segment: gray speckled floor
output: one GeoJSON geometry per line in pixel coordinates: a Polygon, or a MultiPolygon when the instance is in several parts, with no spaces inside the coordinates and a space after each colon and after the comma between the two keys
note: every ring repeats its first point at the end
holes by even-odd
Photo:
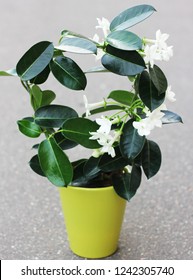
{"type": "MultiPolygon", "coordinates": [[[[158,129],[153,133],[163,152],[163,163],[160,173],[154,178],[148,182],[144,178],[142,186],[138,193],[128,205],[120,239],[119,250],[107,259],[193,259],[193,152],[192,148],[193,130],[193,112],[192,108],[193,100],[192,67],[193,63],[192,48],[193,39],[192,35],[193,9],[191,0],[186,0],[182,3],[174,1],[149,1],[145,2],[154,5],[158,12],[144,23],[133,29],[142,34],[147,33],[147,36],[154,36],[156,30],[160,28],[162,32],[171,34],[169,43],[175,46],[174,51],[174,57],[166,66],[162,65],[177,96],[177,102],[170,106],[171,110],[177,112],[182,116],[184,121],[184,125],[165,126],[163,130],[158,129]]],[[[0,78],[0,179],[0,259],[79,259],[69,249],[59,201],[58,191],[42,178],[37,176],[30,171],[27,164],[32,154],[30,148],[35,142],[22,136],[17,131],[16,120],[32,113],[28,104],[28,97],[16,78],[0,78]]],[[[39,41],[46,40],[57,42],[61,30],[70,29],[91,36],[95,33],[96,17],[106,17],[110,19],[123,10],[133,5],[143,3],[145,1],[114,1],[113,6],[111,0],[104,1],[100,0],[94,2],[86,0],[78,1],[73,0],[69,1],[59,0],[54,2],[45,0],[21,0],[17,1],[11,0],[4,1],[0,0],[1,5],[0,14],[0,69],[8,69],[13,67],[21,56],[30,46],[39,41]]],[[[104,95],[113,88],[118,88],[122,85],[127,86],[124,77],[121,81],[114,76],[107,74],[105,84],[100,75],[95,81],[92,76],[88,86],[87,93],[90,101],[95,100],[104,95]]],[[[72,93],[59,85],[55,86],[51,78],[47,84],[60,93],[57,101],[64,101],[66,97],[72,104],[75,97],[77,101],[77,109],[83,110],[82,93],[72,93]]]]}

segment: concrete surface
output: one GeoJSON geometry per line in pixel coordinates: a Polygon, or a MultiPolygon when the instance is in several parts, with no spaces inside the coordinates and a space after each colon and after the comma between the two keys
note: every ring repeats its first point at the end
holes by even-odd
{"type": "MultiPolygon", "coordinates": [[[[138,193],[128,205],[120,239],[119,249],[110,259],[193,259],[193,151],[192,147],[193,139],[193,97],[192,68],[193,62],[192,49],[193,39],[192,35],[193,9],[192,0],[176,1],[135,1],[87,0],[77,1],[17,0],[0,1],[0,69],[4,70],[14,67],[18,60],[25,51],[34,44],[42,40],[57,41],[61,30],[70,29],[92,37],[95,32],[96,17],[105,17],[111,19],[117,14],[130,6],[145,3],[151,4],[159,11],[146,21],[132,29],[143,35],[153,37],[157,29],[170,34],[168,43],[174,46],[174,57],[170,62],[161,66],[165,71],[172,87],[176,94],[177,102],[168,105],[169,109],[183,116],[184,124],[168,125],[161,130],[157,129],[152,135],[162,149],[163,157],[163,162],[161,170],[158,175],[149,181],[145,179],[138,193]]],[[[17,130],[16,120],[31,115],[31,110],[28,103],[28,96],[16,78],[0,78],[0,196],[0,259],[80,259],[69,250],[57,189],[42,178],[35,175],[28,167],[27,163],[32,155],[31,147],[36,141],[23,137],[17,130]]],[[[90,101],[96,100],[105,95],[113,88],[127,87],[125,78],[119,80],[113,74],[104,76],[90,77],[87,92],[90,101]]],[[[55,85],[54,80],[50,79],[46,85],[59,93],[58,101],[65,104],[65,100],[70,100],[71,104],[76,100],[76,108],[83,112],[82,93],[71,92],[59,85],[55,85]]]]}

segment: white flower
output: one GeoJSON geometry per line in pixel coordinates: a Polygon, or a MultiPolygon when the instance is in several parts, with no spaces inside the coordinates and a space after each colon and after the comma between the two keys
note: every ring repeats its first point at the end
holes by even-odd
{"type": "Polygon", "coordinates": [[[171,46],[167,47],[167,48],[162,50],[161,52],[160,50],[160,54],[162,58],[162,60],[166,61],[170,61],[169,60],[173,55],[173,46],[171,46]]]}
{"type": "Polygon", "coordinates": [[[97,132],[90,132],[90,133],[92,136],[88,139],[93,140],[97,140],[98,143],[102,146],[106,144],[107,143],[111,142],[113,138],[112,137],[112,136],[103,132],[99,132],[97,129],[97,132]]]}
{"type": "Polygon", "coordinates": [[[171,85],[170,87],[169,85],[166,91],[166,97],[169,101],[174,102],[176,101],[175,94],[171,89],[171,85]]]}
{"type": "Polygon", "coordinates": [[[133,123],[133,127],[137,129],[139,135],[142,136],[146,136],[150,134],[151,130],[152,130],[156,127],[162,127],[162,122],[161,120],[164,115],[165,114],[161,111],[164,110],[166,110],[166,108],[165,104],[163,104],[151,112],[149,110],[147,113],[147,117],[138,121],[134,121],[133,123]]]}
{"type": "Polygon", "coordinates": [[[94,157],[98,157],[102,154],[107,153],[113,157],[115,157],[115,151],[113,146],[115,142],[119,141],[121,132],[119,131],[113,131],[114,135],[112,137],[111,133],[110,135],[112,122],[109,119],[102,116],[101,118],[96,119],[96,122],[100,125],[99,129],[95,132],[90,132],[91,136],[89,139],[92,140],[97,140],[97,141],[102,147],[96,150],[94,150],[93,155],[94,157]]]}
{"type": "Polygon", "coordinates": [[[144,59],[146,63],[150,63],[150,65],[152,68],[154,64],[154,60],[167,61],[173,56],[173,46],[168,46],[166,42],[166,41],[169,37],[169,35],[165,33],[162,34],[160,30],[157,30],[156,35],[156,40],[148,39],[144,39],[145,46],[144,49],[144,55],[145,55],[144,59]]]}
{"type": "Polygon", "coordinates": [[[83,98],[86,111],[86,116],[87,118],[90,114],[91,116],[90,109],[87,97],[85,96],[87,95],[83,95],[83,98]]]}
{"type": "Polygon", "coordinates": [[[137,129],[139,135],[142,136],[146,136],[150,134],[151,128],[149,125],[148,120],[148,118],[144,118],[146,119],[143,119],[139,121],[134,121],[133,123],[133,127],[137,129]]]}
{"type": "Polygon", "coordinates": [[[151,130],[155,127],[162,127],[162,122],[161,120],[164,115],[163,111],[162,113],[161,110],[165,110],[166,108],[164,104],[162,105],[161,106],[157,108],[153,111],[151,113],[148,117],[149,127],[150,125],[151,130]]]}
{"type": "Polygon", "coordinates": [[[156,33],[156,40],[155,45],[156,45],[158,49],[163,50],[161,49],[166,49],[167,47],[167,45],[165,41],[169,38],[169,34],[164,33],[162,34],[160,30],[157,30],[156,33]]]}
{"type": "Polygon", "coordinates": [[[145,55],[144,59],[146,63],[150,63],[150,65],[152,68],[154,64],[154,60],[161,60],[161,56],[160,53],[157,52],[157,46],[155,45],[151,45],[153,46],[146,45],[144,49],[144,53],[145,55]]]}
{"type": "Polygon", "coordinates": [[[91,116],[90,110],[96,109],[96,108],[105,106],[105,102],[104,100],[100,102],[94,103],[89,104],[86,95],[83,95],[83,99],[86,111],[86,116],[87,118],[90,114],[91,116]]]}
{"type": "Polygon", "coordinates": [[[111,125],[112,125],[111,121],[107,118],[106,119],[103,115],[101,118],[97,118],[96,121],[98,125],[99,123],[100,127],[97,131],[103,133],[109,134],[111,130],[111,125]]]}
{"type": "Polygon", "coordinates": [[[102,29],[105,37],[109,34],[110,30],[110,23],[107,19],[103,17],[102,19],[97,18],[98,24],[100,25],[96,26],[96,29],[102,29]]]}
{"type": "MultiPolygon", "coordinates": [[[[102,29],[104,36],[105,37],[109,34],[110,30],[110,23],[107,19],[103,17],[102,19],[98,18],[97,17],[98,25],[97,24],[96,29],[102,29]]],[[[97,48],[97,51],[96,60],[100,60],[105,53],[102,48],[97,48]]],[[[105,44],[104,43],[104,39],[100,41],[98,34],[95,34],[92,40],[101,45],[105,44]]]]}
{"type": "Polygon", "coordinates": [[[102,154],[104,153],[108,153],[108,154],[112,156],[110,157],[115,157],[115,152],[114,147],[110,144],[112,143],[107,143],[101,148],[101,152],[102,154]]]}
{"type": "Polygon", "coordinates": [[[97,132],[90,132],[91,136],[92,135],[89,139],[93,140],[97,140],[97,141],[102,147],[98,150],[97,155],[95,150],[95,154],[94,152],[96,158],[96,155],[100,156],[102,154],[107,153],[113,157],[115,156],[115,152],[113,146],[112,146],[114,142],[114,138],[109,134],[104,133],[100,132],[97,129],[97,132]]]}

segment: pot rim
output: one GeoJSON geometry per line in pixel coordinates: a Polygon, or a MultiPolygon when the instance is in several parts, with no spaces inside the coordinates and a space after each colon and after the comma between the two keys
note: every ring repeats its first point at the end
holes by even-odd
{"type": "Polygon", "coordinates": [[[89,187],[91,188],[87,187],[77,186],[72,186],[70,185],[66,187],[59,187],[60,189],[63,188],[68,188],[73,189],[79,191],[83,190],[85,191],[92,192],[96,191],[95,192],[100,190],[101,191],[107,191],[108,188],[109,191],[115,188],[111,185],[112,186],[97,187],[89,187]]]}

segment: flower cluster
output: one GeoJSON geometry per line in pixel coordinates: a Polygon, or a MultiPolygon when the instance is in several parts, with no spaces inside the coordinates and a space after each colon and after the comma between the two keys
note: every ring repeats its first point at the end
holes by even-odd
{"type": "Polygon", "coordinates": [[[114,143],[118,141],[120,136],[120,131],[113,131],[113,136],[109,133],[111,133],[111,129],[112,123],[109,119],[103,116],[101,118],[97,118],[96,121],[96,123],[100,125],[99,129],[95,132],[90,132],[91,136],[92,135],[89,139],[93,140],[97,140],[97,141],[102,147],[99,149],[94,150],[93,155],[94,157],[98,157],[103,154],[106,153],[107,153],[112,156],[110,157],[115,157],[115,153],[114,146],[113,148],[114,143]]]}
{"type": "Polygon", "coordinates": [[[162,104],[162,105],[151,112],[147,109],[149,108],[145,108],[146,118],[144,118],[139,121],[134,121],[133,124],[134,128],[136,128],[140,136],[146,136],[150,134],[151,130],[152,130],[156,127],[162,128],[162,122],[161,120],[164,115],[165,114],[161,111],[164,110],[166,110],[166,108],[165,104],[162,104]]]}
{"type": "Polygon", "coordinates": [[[173,55],[173,46],[168,46],[166,42],[166,41],[169,37],[169,35],[165,33],[162,34],[160,30],[157,30],[156,35],[156,39],[154,40],[148,39],[144,39],[143,41],[145,46],[144,49],[144,55],[145,53],[144,59],[146,63],[150,63],[151,67],[153,67],[154,63],[155,60],[164,61],[168,61],[173,55]]]}
{"type": "MultiPolygon", "coordinates": [[[[98,18],[97,17],[98,26],[97,24],[96,29],[102,29],[104,37],[106,37],[109,33],[110,31],[109,27],[110,29],[110,23],[107,19],[103,17],[102,19],[98,18]]],[[[97,33],[93,36],[92,40],[96,42],[101,45],[105,44],[104,43],[104,38],[100,41],[100,38],[98,34],[97,33]]],[[[104,54],[104,52],[102,48],[101,48],[97,50],[96,60],[100,60],[104,54]]]]}
{"type": "MultiPolygon", "coordinates": [[[[169,35],[165,33],[161,33],[161,31],[157,29],[156,34],[156,39],[151,39],[143,38],[143,49],[139,51],[143,58],[146,64],[153,68],[155,60],[164,61],[168,61],[173,55],[173,46],[168,46],[166,41],[169,37],[169,35]]],[[[90,132],[91,135],[90,140],[97,140],[102,147],[99,149],[93,151],[93,156],[98,157],[103,154],[107,153],[113,157],[115,156],[115,151],[113,145],[119,138],[121,134],[121,130],[117,131],[118,132],[113,131],[114,136],[110,135],[112,123],[108,117],[102,117],[101,119],[97,118],[96,121],[101,127],[95,132],[90,132]]],[[[157,108],[151,112],[145,105],[142,109],[143,113],[143,118],[139,117],[136,121],[133,121],[133,126],[138,132],[139,136],[145,136],[149,135],[152,130],[156,127],[162,128],[162,118],[164,114],[163,110],[167,110],[165,103],[163,103],[157,108]]],[[[90,110],[95,109],[101,106],[106,106],[108,103],[108,101],[102,101],[97,103],[89,104],[86,96],[84,94],[84,100],[86,111],[86,117],[91,116],[90,110]]],[[[101,19],[97,18],[98,24],[95,29],[102,29],[105,38],[109,34],[110,30],[110,24],[108,20],[104,17],[101,19]]],[[[175,93],[171,90],[171,86],[168,86],[166,92],[166,98],[172,102],[176,101],[175,97],[175,93]]],[[[100,43],[98,34],[94,34],[93,40],[102,45],[104,44],[104,40],[100,43]]],[[[103,49],[101,48],[97,55],[97,59],[100,59],[105,53],[103,49]]],[[[137,109],[135,107],[135,112],[137,109]]],[[[134,88],[134,85],[131,86],[134,88]]]]}

